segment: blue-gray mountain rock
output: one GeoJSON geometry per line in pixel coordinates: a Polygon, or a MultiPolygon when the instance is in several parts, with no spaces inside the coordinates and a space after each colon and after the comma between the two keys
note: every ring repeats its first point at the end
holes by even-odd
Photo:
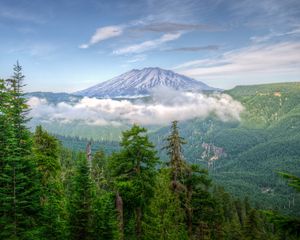
{"type": "Polygon", "coordinates": [[[162,87],[170,88],[170,89],[182,91],[215,91],[219,90],[194,79],[178,74],[172,71],[158,68],[145,68],[141,70],[134,69],[116,77],[110,80],[103,82],[91,87],[74,93],[74,94],[82,96],[95,97],[100,97],[104,98],[107,97],[111,98],[126,97],[133,97],[146,96],[151,95],[151,93],[154,89],[162,87]]]}

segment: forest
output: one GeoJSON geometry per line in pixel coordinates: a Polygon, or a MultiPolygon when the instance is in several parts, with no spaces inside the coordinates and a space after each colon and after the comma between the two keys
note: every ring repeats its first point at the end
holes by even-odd
{"type": "MultiPolygon", "coordinates": [[[[86,142],[86,151],[82,152],[71,150],[63,146],[58,139],[38,125],[33,133],[27,127],[29,108],[23,93],[24,79],[21,66],[16,63],[11,79],[0,79],[0,239],[26,240],[43,239],[127,239],[165,239],[175,240],[194,239],[220,239],[236,240],[273,239],[300,239],[300,217],[285,215],[270,209],[260,209],[249,202],[248,198],[240,199],[232,196],[212,180],[207,171],[198,164],[192,164],[186,161],[182,150],[187,141],[181,136],[177,121],[172,121],[168,135],[161,143],[168,157],[168,161],[162,161],[145,128],[135,124],[128,130],[123,131],[120,146],[107,154],[104,149],[94,149],[91,142],[86,142]]],[[[293,187],[295,192],[300,190],[300,178],[286,173],[279,173],[286,182],[286,188],[293,187]]]]}

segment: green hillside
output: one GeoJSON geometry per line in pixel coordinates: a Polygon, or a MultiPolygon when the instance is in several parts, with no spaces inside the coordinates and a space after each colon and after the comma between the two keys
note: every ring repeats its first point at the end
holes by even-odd
{"type": "MultiPolygon", "coordinates": [[[[265,208],[273,208],[292,213],[300,213],[300,197],[291,190],[287,188],[285,182],[278,176],[277,172],[282,171],[300,176],[300,83],[280,83],[249,86],[238,86],[225,92],[242,103],[245,109],[241,116],[241,122],[224,122],[212,117],[205,119],[195,119],[179,123],[181,135],[188,142],[184,147],[184,156],[189,162],[201,164],[208,168],[214,179],[227,190],[239,197],[249,196],[251,200],[265,208]]],[[[96,126],[91,126],[78,122],[53,124],[45,122],[43,126],[50,131],[57,134],[74,137],[78,136],[100,140],[101,148],[107,148],[109,152],[115,148],[115,141],[119,141],[121,132],[129,126],[116,128],[109,126],[104,127],[96,126]]],[[[166,154],[163,148],[165,138],[169,133],[169,127],[150,128],[150,138],[156,145],[161,158],[167,160],[166,154]]],[[[86,141],[68,138],[62,140],[65,145],[76,150],[85,149],[86,141]]],[[[32,126],[38,124],[33,121],[32,126]]],[[[51,102],[56,101],[50,98],[51,102]]],[[[59,96],[67,98],[67,96],[59,96]]]]}
{"type": "Polygon", "coordinates": [[[265,127],[277,121],[283,117],[299,105],[300,101],[300,83],[299,82],[295,83],[286,83],[268,84],[248,86],[238,86],[230,90],[225,92],[230,95],[235,99],[241,102],[246,108],[246,110],[243,116],[243,125],[249,125],[252,127],[265,127]]]}
{"type": "MultiPolygon", "coordinates": [[[[213,166],[210,170],[214,177],[220,184],[225,185],[227,189],[238,196],[249,195],[251,199],[266,208],[277,208],[292,213],[300,213],[300,199],[298,195],[287,189],[282,180],[276,173],[280,171],[287,171],[300,176],[300,83],[282,83],[280,84],[273,84],[250,86],[239,86],[226,92],[236,99],[243,103],[245,107],[241,122],[236,125],[228,123],[222,123],[216,120],[206,120],[203,122],[191,121],[185,124],[183,129],[188,128],[201,131],[198,137],[199,141],[208,142],[218,147],[223,148],[227,155],[215,161],[213,166]],[[209,128],[202,128],[210,122],[209,128]]],[[[195,146],[191,146],[187,147],[187,152],[188,157],[192,162],[199,158],[199,153],[204,150],[196,143],[195,146]],[[200,149],[195,152],[188,150],[189,149],[196,149],[200,149]]],[[[192,143],[197,142],[193,139],[192,143]]]]}

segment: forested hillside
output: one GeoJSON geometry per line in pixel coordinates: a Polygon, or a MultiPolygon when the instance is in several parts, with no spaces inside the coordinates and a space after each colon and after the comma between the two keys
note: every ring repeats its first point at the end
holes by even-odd
{"type": "MultiPolygon", "coordinates": [[[[242,103],[245,108],[241,115],[241,121],[222,121],[213,116],[203,119],[197,118],[179,123],[182,136],[187,140],[187,144],[183,147],[185,158],[188,162],[198,164],[208,169],[213,179],[225,187],[230,193],[242,198],[248,195],[251,202],[265,208],[277,209],[286,213],[295,214],[300,212],[300,199],[299,194],[294,194],[290,189],[286,188],[285,182],[278,176],[277,172],[284,171],[290,172],[296,175],[300,175],[300,130],[300,83],[281,83],[279,84],[271,84],[247,86],[240,86],[225,92],[242,103]]],[[[30,125],[33,126],[41,124],[50,132],[59,133],[58,137],[64,145],[74,150],[85,150],[87,138],[95,142],[94,147],[100,146],[108,155],[114,150],[118,150],[118,143],[121,139],[120,135],[122,130],[126,130],[131,126],[93,126],[80,122],[61,123],[41,122],[36,119],[32,119],[30,125]],[[83,136],[86,139],[80,140],[83,136]],[[73,136],[73,138],[64,136],[73,136]]],[[[149,137],[155,144],[159,155],[163,162],[169,158],[161,147],[169,131],[169,127],[150,126],[149,137]]],[[[44,97],[54,103],[53,95],[47,93],[44,97]]],[[[59,94],[59,98],[67,101],[72,97],[59,94]]]]}
{"type": "MultiPolygon", "coordinates": [[[[173,122],[162,145],[166,151],[167,159],[160,159],[154,144],[150,141],[146,129],[136,125],[123,132],[119,149],[108,156],[101,150],[93,151],[89,142],[84,153],[65,149],[56,138],[48,133],[39,125],[32,134],[26,127],[27,115],[29,110],[22,92],[23,78],[21,68],[17,63],[12,79],[0,80],[0,145],[0,239],[156,239],[297,239],[299,235],[299,219],[270,212],[263,212],[251,205],[247,198],[241,200],[230,195],[210,179],[208,172],[197,164],[188,163],[184,158],[183,145],[187,144],[179,131],[176,120],[173,122]]],[[[285,174],[291,185],[299,190],[299,178],[285,174]]]]}

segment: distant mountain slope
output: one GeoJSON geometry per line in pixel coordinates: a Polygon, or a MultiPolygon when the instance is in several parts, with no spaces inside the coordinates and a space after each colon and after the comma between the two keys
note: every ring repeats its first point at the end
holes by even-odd
{"type": "Polygon", "coordinates": [[[292,110],[298,106],[300,106],[300,82],[296,82],[292,83],[282,83],[268,84],[245,86],[238,86],[232,89],[224,92],[230,95],[235,99],[239,101],[246,107],[247,111],[244,113],[243,118],[244,119],[243,123],[249,125],[253,127],[266,127],[273,123],[275,124],[278,121],[292,110]]]}
{"type": "Polygon", "coordinates": [[[112,98],[119,97],[127,97],[142,96],[149,95],[154,88],[161,87],[166,87],[171,88],[176,90],[189,91],[214,91],[218,89],[210,87],[209,86],[201,82],[176,73],[172,71],[160,69],[161,68],[145,68],[141,70],[135,69],[125,73],[110,80],[101,83],[81,91],[75,92],[74,94],[83,96],[96,97],[108,97],[112,98]]]}
{"type": "MultiPolygon", "coordinates": [[[[221,185],[225,186],[226,190],[240,197],[249,196],[252,201],[258,203],[261,207],[277,209],[292,214],[300,214],[300,196],[287,187],[285,181],[279,176],[278,172],[289,172],[300,177],[300,83],[282,83],[278,84],[269,84],[250,86],[240,86],[225,92],[243,104],[245,111],[242,115],[241,122],[223,122],[213,117],[202,120],[195,119],[180,123],[180,132],[187,142],[184,148],[184,155],[188,161],[209,166],[210,175],[221,185]],[[203,142],[212,146],[211,150],[220,149],[227,154],[220,157],[212,151],[208,158],[202,157],[204,151],[203,142]],[[212,159],[209,164],[208,159],[212,159]]],[[[151,136],[152,140],[159,146],[163,146],[163,140],[168,133],[169,128],[163,128],[151,136]]],[[[160,152],[162,159],[167,157],[164,153],[160,152]]]]}
{"type": "Polygon", "coordinates": [[[42,99],[46,99],[48,103],[57,104],[61,102],[74,103],[78,102],[78,101],[83,98],[80,96],[67,93],[62,93],[44,92],[30,92],[25,94],[26,98],[35,97],[42,99]]]}

